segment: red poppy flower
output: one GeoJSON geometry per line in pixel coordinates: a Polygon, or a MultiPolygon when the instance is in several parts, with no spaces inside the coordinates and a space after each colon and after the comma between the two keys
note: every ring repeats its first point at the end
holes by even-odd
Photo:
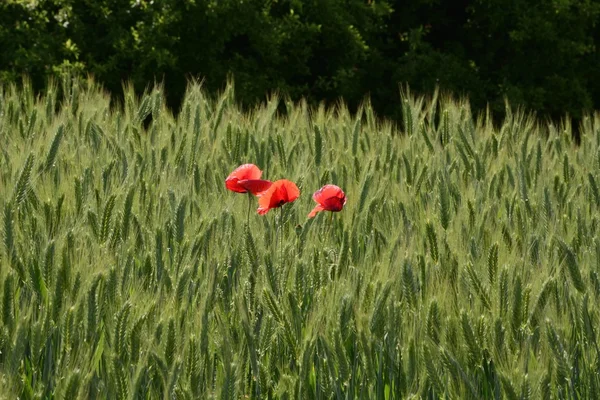
{"type": "Polygon", "coordinates": [[[270,188],[272,184],[272,182],[268,180],[254,179],[248,179],[246,180],[242,180],[238,181],[238,185],[244,188],[248,192],[250,192],[255,195],[260,196],[264,192],[270,188]]]}
{"type": "Polygon", "coordinates": [[[326,210],[327,211],[338,212],[342,210],[346,202],[346,197],[342,189],[335,185],[325,185],[313,194],[313,199],[319,204],[309,213],[308,218],[314,217],[318,212],[326,210]]]}
{"type": "Polygon", "coordinates": [[[269,189],[261,194],[259,198],[259,207],[257,211],[259,215],[264,215],[271,209],[280,207],[286,203],[295,201],[300,196],[300,192],[296,184],[286,179],[284,179],[273,182],[269,189]]]}
{"type": "Polygon", "coordinates": [[[255,164],[244,164],[235,169],[227,178],[225,182],[227,189],[239,193],[243,193],[250,192],[256,195],[264,191],[270,187],[271,183],[270,181],[260,179],[262,172],[255,164]]]}

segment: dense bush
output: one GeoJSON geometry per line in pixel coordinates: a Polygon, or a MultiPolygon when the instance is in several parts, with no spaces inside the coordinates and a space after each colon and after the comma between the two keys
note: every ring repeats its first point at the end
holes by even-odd
{"type": "Polygon", "coordinates": [[[16,81],[24,73],[30,75],[36,87],[41,88],[49,75],[75,71],[92,74],[114,93],[120,93],[123,79],[130,79],[139,92],[154,80],[165,81],[171,105],[178,105],[189,78],[202,79],[206,88],[213,91],[222,87],[229,73],[235,77],[237,98],[247,105],[264,98],[266,92],[276,90],[289,94],[292,98],[307,97],[313,101],[334,101],[341,97],[354,106],[369,94],[380,113],[395,118],[400,117],[398,83],[408,82],[417,92],[429,92],[437,85],[456,94],[467,94],[477,109],[490,104],[493,111],[502,112],[505,95],[515,104],[521,104],[553,117],[561,117],[566,111],[577,118],[586,110],[600,107],[600,87],[596,72],[600,59],[597,48],[600,37],[596,26],[600,13],[600,3],[591,0],[464,1],[434,0],[405,1],[345,0],[211,0],[134,0],[8,0],[0,4],[0,81],[16,81]]]}

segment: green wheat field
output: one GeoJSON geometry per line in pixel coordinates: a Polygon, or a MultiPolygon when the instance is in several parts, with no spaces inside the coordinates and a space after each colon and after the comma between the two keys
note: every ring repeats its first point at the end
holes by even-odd
{"type": "Polygon", "coordinates": [[[29,87],[0,87],[0,201],[1,205],[0,288],[0,399],[352,399],[356,398],[405,399],[600,399],[599,299],[600,293],[600,113],[583,119],[580,146],[572,142],[569,122],[553,126],[507,106],[505,120],[494,125],[486,115],[472,115],[467,102],[437,95],[422,99],[403,89],[398,102],[405,118],[400,127],[378,119],[367,101],[354,115],[345,106],[313,108],[272,95],[263,106],[243,112],[237,105],[232,83],[217,98],[209,96],[198,83],[191,83],[177,117],[165,106],[164,89],[156,85],[139,98],[126,86],[123,104],[111,104],[109,96],[93,80],[56,81],[39,97],[29,87]],[[301,198],[263,216],[256,215],[256,198],[248,221],[248,196],[227,191],[224,178],[242,163],[254,163],[263,170],[263,179],[290,179],[300,187],[301,198]],[[312,193],[328,182],[342,187],[348,199],[343,211],[306,218],[313,206],[312,193]]]}

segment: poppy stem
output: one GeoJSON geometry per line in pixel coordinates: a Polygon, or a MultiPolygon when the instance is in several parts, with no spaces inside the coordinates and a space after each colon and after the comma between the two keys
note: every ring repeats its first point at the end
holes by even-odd
{"type": "Polygon", "coordinates": [[[280,207],[279,229],[280,242],[279,243],[279,256],[280,266],[283,267],[283,251],[282,246],[283,248],[283,234],[282,230],[283,226],[283,207],[280,207]]]}
{"type": "Polygon", "coordinates": [[[247,225],[249,228],[249,222],[251,210],[252,204],[252,195],[249,191],[248,194],[248,203],[247,220],[247,225]]]}
{"type": "Polygon", "coordinates": [[[329,233],[331,236],[331,234],[333,230],[333,212],[330,212],[331,216],[329,219],[329,233]]]}

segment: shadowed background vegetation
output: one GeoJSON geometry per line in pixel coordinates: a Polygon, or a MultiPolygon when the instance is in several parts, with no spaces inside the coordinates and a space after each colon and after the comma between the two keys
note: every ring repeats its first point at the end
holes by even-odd
{"type": "Polygon", "coordinates": [[[421,99],[404,92],[402,131],[376,118],[368,102],[352,115],[344,105],[331,109],[275,99],[244,114],[236,105],[232,86],[214,100],[197,85],[189,86],[177,118],[165,106],[163,88],[153,87],[139,99],[127,85],[122,106],[110,108],[110,98],[93,81],[64,81],[36,97],[31,88],[0,87],[0,198],[2,233],[0,260],[0,397],[25,399],[306,398],[594,399],[600,396],[598,329],[600,289],[600,174],[600,114],[583,118],[581,147],[572,144],[570,123],[542,124],[507,107],[501,124],[473,116],[468,103],[442,98],[421,99]],[[253,215],[246,224],[247,197],[225,190],[224,179],[238,164],[255,162],[269,179],[287,178],[297,183],[302,193],[298,200],[264,216],[253,215]],[[327,182],[343,187],[349,200],[341,213],[308,219],[312,192],[327,182]]]}
{"type": "Polygon", "coordinates": [[[323,101],[333,102],[342,96],[353,111],[368,93],[376,111],[399,122],[402,117],[397,83],[408,83],[418,93],[431,93],[436,85],[457,95],[469,95],[473,109],[483,109],[489,103],[496,118],[503,116],[505,95],[514,106],[523,105],[557,121],[567,113],[579,120],[584,112],[600,108],[600,78],[598,73],[600,33],[598,26],[600,2],[590,0],[478,0],[474,1],[430,0],[399,1],[391,0],[154,0],[4,0],[0,5],[0,81],[11,82],[28,73],[36,90],[43,87],[48,76],[65,73],[90,73],[113,94],[122,95],[121,81],[130,80],[139,95],[154,80],[165,82],[165,94],[172,108],[179,109],[188,78],[204,79],[204,88],[213,93],[223,88],[228,74],[235,76],[237,100],[247,106],[264,100],[266,92],[279,91],[296,100],[303,97],[313,104],[323,101]]]}

